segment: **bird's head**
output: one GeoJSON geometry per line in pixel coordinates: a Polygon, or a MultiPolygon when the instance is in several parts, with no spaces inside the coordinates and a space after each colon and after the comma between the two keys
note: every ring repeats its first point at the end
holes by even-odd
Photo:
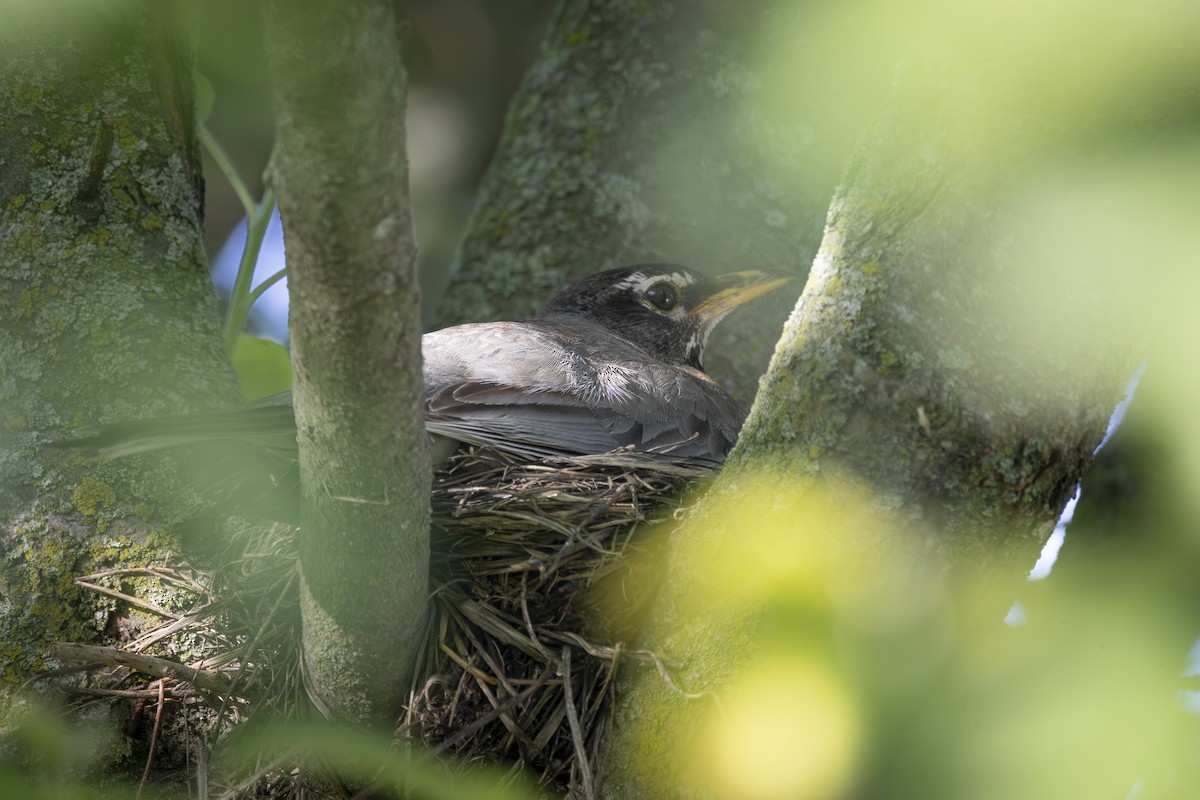
{"type": "Polygon", "coordinates": [[[749,271],[711,277],[677,264],[655,263],[618,268],[593,274],[569,286],[552,299],[538,316],[543,318],[570,316],[587,318],[667,363],[686,364],[702,370],[702,358],[708,336],[719,321],[735,308],[770,292],[791,280],[791,276],[780,273],[749,271]]]}

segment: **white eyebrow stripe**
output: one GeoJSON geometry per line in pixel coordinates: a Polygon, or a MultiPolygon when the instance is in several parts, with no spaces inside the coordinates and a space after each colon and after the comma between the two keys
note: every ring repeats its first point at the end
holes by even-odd
{"type": "Polygon", "coordinates": [[[658,282],[667,281],[673,282],[676,286],[683,287],[689,286],[695,283],[694,277],[685,273],[674,273],[651,275],[641,272],[635,272],[615,285],[619,289],[632,288],[639,292],[643,291],[658,282]]]}

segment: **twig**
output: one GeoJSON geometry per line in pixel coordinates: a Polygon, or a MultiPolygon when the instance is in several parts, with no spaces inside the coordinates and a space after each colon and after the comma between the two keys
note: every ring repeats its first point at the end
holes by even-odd
{"type": "Polygon", "coordinates": [[[286,268],[282,268],[263,280],[249,292],[249,301],[251,305],[264,293],[277,282],[286,277],[287,273],[286,268]]]}
{"type": "MultiPolygon", "coordinates": [[[[69,687],[65,689],[67,694],[84,696],[111,697],[134,699],[150,699],[158,696],[157,690],[153,689],[131,690],[88,687],[69,687]]],[[[169,689],[167,693],[168,697],[176,698],[186,696],[189,690],[183,687],[169,689]]]]}
{"type": "Polygon", "coordinates": [[[146,765],[134,799],[140,798],[150,775],[157,741],[161,726],[163,711],[165,704],[165,684],[168,678],[160,678],[157,682],[157,693],[158,703],[155,716],[155,720],[150,742],[146,765]]]}
{"type": "Polygon", "coordinates": [[[222,695],[229,694],[232,683],[228,677],[219,672],[197,669],[172,660],[131,653],[114,648],[62,642],[55,642],[49,648],[50,656],[61,660],[76,662],[99,662],[126,667],[141,673],[160,678],[171,678],[185,682],[199,689],[222,695]]]}
{"type": "Polygon", "coordinates": [[[711,698],[720,713],[724,714],[724,708],[719,696],[715,692],[708,690],[701,692],[688,692],[677,685],[669,673],[666,665],[658,655],[650,650],[638,650],[636,651],[627,651],[630,655],[644,659],[649,659],[655,666],[665,684],[685,699],[692,700],[698,700],[707,697],[711,698]]]}
{"type": "Polygon", "coordinates": [[[103,570],[78,577],[78,580],[93,581],[106,577],[121,575],[148,575],[180,586],[203,596],[212,597],[211,592],[192,578],[178,570],[166,567],[124,567],[103,570]]]}
{"type": "Polygon", "coordinates": [[[253,215],[255,209],[255,203],[245,183],[238,173],[231,159],[215,137],[211,133],[203,122],[198,127],[200,140],[218,166],[237,195],[247,216],[253,215]]]}
{"type": "Polygon", "coordinates": [[[74,584],[110,596],[164,617],[176,620],[182,619],[182,615],[172,613],[153,604],[119,591],[88,582],[80,578],[76,578],[74,584]]]}
{"type": "Polygon", "coordinates": [[[161,640],[181,630],[196,624],[198,620],[210,615],[199,613],[207,610],[211,604],[206,604],[196,611],[180,617],[164,626],[160,626],[148,631],[130,643],[130,647],[140,651],[144,650],[161,640]]]}

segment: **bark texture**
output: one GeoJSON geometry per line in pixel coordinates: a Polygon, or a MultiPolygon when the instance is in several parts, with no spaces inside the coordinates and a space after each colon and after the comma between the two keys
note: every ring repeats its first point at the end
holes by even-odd
{"type": "Polygon", "coordinates": [[[265,2],[266,41],[275,90],[278,141],[270,170],[285,228],[291,298],[292,355],[304,496],[300,537],[304,658],[311,697],[327,714],[351,720],[387,720],[399,707],[423,629],[427,590],[430,459],[423,426],[419,297],[407,186],[404,116],[405,81],[395,20],[389,3],[265,2]]]}
{"type": "MultiPolygon", "coordinates": [[[[823,242],[803,295],[789,320],[740,440],[718,482],[677,536],[668,563],[667,590],[652,620],[647,644],[678,669],[688,692],[720,694],[739,673],[757,662],[769,637],[762,604],[699,604],[697,595],[711,597],[712,553],[738,550],[731,538],[747,533],[726,515],[730,507],[789,530],[784,508],[799,491],[849,491],[842,503],[895,522],[832,526],[816,535],[819,548],[870,576],[872,561],[903,559],[913,584],[1011,587],[989,596],[997,605],[983,617],[998,624],[1105,432],[1108,417],[1137,361],[1134,349],[1102,336],[1086,289],[1044,304],[1041,322],[1031,322],[1026,309],[1039,290],[1014,261],[1014,223],[1010,212],[1035,154],[1017,147],[1000,156],[989,149],[990,137],[1005,138],[995,119],[964,119],[968,106],[936,68],[902,78],[893,106],[865,138],[830,208],[823,242]],[[767,494],[746,494],[767,476],[767,494]]],[[[669,797],[695,782],[680,765],[673,733],[698,729],[711,704],[682,697],[651,670],[632,678],[610,746],[608,797],[669,797]]],[[[809,535],[795,523],[781,544],[809,535]]],[[[828,642],[830,663],[844,663],[828,642]]],[[[893,589],[897,603],[912,589],[893,589]]],[[[979,618],[963,610],[959,620],[979,618]]]]}
{"type": "Polygon", "coordinates": [[[728,472],[731,482],[750,470],[866,483],[891,512],[922,527],[951,562],[1019,578],[1035,561],[1058,516],[1091,459],[1139,356],[1138,344],[1102,317],[1104,287],[1081,287],[1071,296],[1043,298],[1020,263],[1016,210],[1029,183],[1038,179],[1035,153],[988,154],[989,142],[971,139],[982,129],[1002,139],[993,121],[963,120],[964,97],[934,68],[902,85],[893,106],[867,137],[830,209],[824,239],[803,295],[787,325],[728,472]]]}
{"type": "MultiPolygon", "coordinates": [[[[219,341],[219,307],[208,277],[200,236],[202,185],[193,134],[189,29],[176,18],[178,4],[119,3],[73,8],[73,16],[48,15],[27,3],[7,7],[0,35],[0,551],[0,646],[5,694],[46,666],[50,641],[121,641],[156,617],[74,585],[77,576],[107,569],[162,563],[176,548],[160,527],[190,513],[186,502],[159,508],[161,469],[146,473],[129,463],[96,464],[44,445],[97,424],[235,403],[238,394],[219,341]]],[[[130,575],[101,582],[138,596],[153,592],[163,606],[177,609],[189,599],[130,575]]],[[[102,734],[127,749],[115,725],[102,734]]],[[[197,654],[172,652],[188,661],[197,654]]]]}
{"type": "MultiPolygon", "coordinates": [[[[796,117],[775,115],[763,96],[770,80],[760,59],[776,36],[791,34],[772,31],[782,17],[773,3],[646,3],[633,0],[563,2],[546,33],[541,52],[511,104],[501,142],[482,187],[440,310],[440,324],[529,316],[567,283],[595,271],[632,263],[675,260],[714,273],[756,268],[804,273],[820,239],[820,222],[843,161],[845,144],[823,130],[797,122],[796,117]]],[[[714,335],[707,366],[748,405],[792,298],[777,297],[756,305],[756,314],[735,317],[714,335]]]]}

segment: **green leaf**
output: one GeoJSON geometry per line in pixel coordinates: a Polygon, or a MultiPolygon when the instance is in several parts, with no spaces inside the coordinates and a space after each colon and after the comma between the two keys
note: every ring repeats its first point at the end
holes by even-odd
{"type": "Polygon", "coordinates": [[[243,335],[237,339],[232,356],[233,366],[241,387],[244,399],[248,402],[273,394],[290,389],[292,385],[292,375],[288,350],[274,341],[243,335]]]}
{"type": "Polygon", "coordinates": [[[498,767],[451,768],[449,764],[424,756],[418,748],[409,756],[385,733],[333,723],[290,722],[245,734],[232,741],[230,756],[252,766],[263,759],[282,758],[284,763],[318,765],[354,785],[361,786],[372,784],[378,788],[403,789],[404,796],[426,800],[532,800],[540,795],[529,776],[514,777],[498,767]]]}

